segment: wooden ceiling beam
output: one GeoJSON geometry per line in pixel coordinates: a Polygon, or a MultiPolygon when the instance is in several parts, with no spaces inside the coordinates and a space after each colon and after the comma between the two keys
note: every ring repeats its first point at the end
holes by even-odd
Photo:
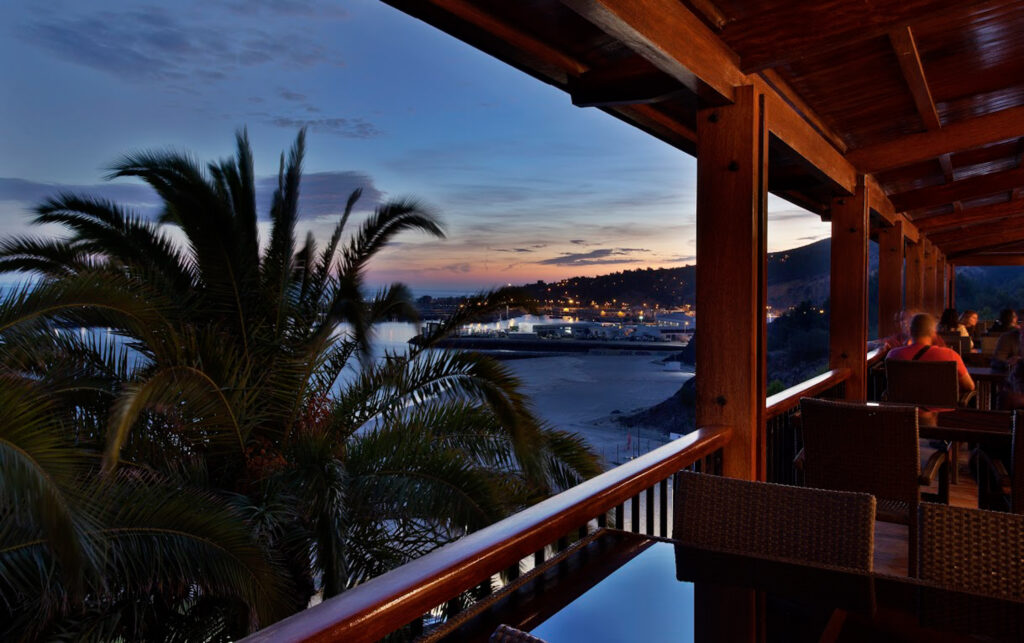
{"type": "Polygon", "coordinates": [[[705,23],[676,0],[562,0],[563,3],[609,35],[614,37],[712,105],[732,102],[735,87],[748,83],[738,66],[738,58],[714,33],[705,23]]]}
{"type": "Polygon", "coordinates": [[[895,222],[897,218],[897,213],[893,204],[888,197],[877,181],[874,176],[869,175],[865,177],[865,182],[869,207],[876,212],[884,219],[891,224],[895,222]]]}
{"type": "Polygon", "coordinates": [[[926,79],[922,63],[913,34],[909,26],[904,26],[889,32],[889,38],[892,46],[897,56],[902,73],[912,95],[919,114],[928,130],[936,130],[941,128],[942,124],[926,79]]]}
{"type": "Polygon", "coordinates": [[[923,188],[890,195],[890,199],[898,211],[907,211],[937,207],[952,203],[1009,191],[1024,187],[1024,168],[1015,168],[1001,172],[980,175],[941,185],[923,188]]]}
{"type": "Polygon", "coordinates": [[[873,0],[869,2],[850,2],[846,0],[794,0],[780,7],[774,2],[766,13],[757,13],[756,9],[742,19],[724,24],[721,37],[728,42],[742,43],[741,69],[746,73],[752,73],[793,61],[812,57],[860,42],[882,36],[899,27],[915,25],[926,25],[963,15],[980,6],[999,4],[990,0],[873,0]]]}
{"type": "Polygon", "coordinates": [[[942,129],[909,135],[882,143],[855,149],[847,153],[847,159],[865,173],[873,173],[934,159],[940,156],[1013,138],[1024,136],[1024,107],[1014,107],[971,119],[947,124],[942,129]]]}
{"type": "Polygon", "coordinates": [[[935,233],[927,236],[934,244],[942,249],[947,255],[969,251],[977,251],[1004,246],[1011,243],[1024,242],[1024,228],[1015,219],[972,229],[968,233],[967,229],[960,229],[947,232],[935,233]]]}
{"type": "Polygon", "coordinates": [[[1009,202],[989,205],[946,214],[918,218],[913,221],[920,230],[926,233],[933,233],[966,226],[990,223],[1011,217],[1018,217],[1024,214],[1024,202],[1017,202],[1011,201],[1009,202]]]}
{"type": "Polygon", "coordinates": [[[999,253],[983,254],[973,253],[949,258],[951,263],[957,266],[1024,266],[1024,252],[1018,253],[999,253]]]}
{"type": "Polygon", "coordinates": [[[903,231],[903,235],[906,240],[911,243],[917,243],[920,241],[921,235],[919,228],[909,219],[902,213],[898,215],[902,223],[903,231]]]}
{"type": "Polygon", "coordinates": [[[624,76],[616,73],[604,73],[600,70],[586,71],[578,77],[569,79],[568,88],[573,105],[580,107],[604,107],[622,105],[651,104],[687,95],[686,89],[675,79],[657,71],[645,74],[624,76]]]}
{"type": "Polygon", "coordinates": [[[734,88],[752,84],[765,93],[768,126],[772,133],[818,170],[845,194],[852,194],[856,188],[856,170],[830,142],[836,137],[804,103],[794,104],[792,96],[783,96],[780,89],[758,76],[749,76],[740,71],[737,57],[705,23],[678,0],[560,0],[567,6],[693,91],[706,100],[709,90],[720,100],[731,101],[734,88]]]}

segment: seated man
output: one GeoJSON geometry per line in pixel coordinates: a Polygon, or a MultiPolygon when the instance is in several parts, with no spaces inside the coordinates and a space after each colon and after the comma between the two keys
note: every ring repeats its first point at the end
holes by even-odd
{"type": "MultiPolygon", "coordinates": [[[[975,384],[959,354],[951,349],[934,345],[934,337],[936,333],[936,320],[932,315],[925,313],[918,313],[911,319],[909,333],[912,341],[909,345],[892,349],[886,356],[886,360],[943,361],[951,361],[956,363],[960,389],[964,392],[975,390],[975,384]]],[[[938,412],[949,409],[927,409],[921,408],[919,412],[920,422],[925,425],[935,425],[938,412]]]]}

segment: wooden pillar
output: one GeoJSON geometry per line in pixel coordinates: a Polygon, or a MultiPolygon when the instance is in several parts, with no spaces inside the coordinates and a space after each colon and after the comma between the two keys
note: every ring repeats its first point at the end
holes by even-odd
{"type": "Polygon", "coordinates": [[[936,283],[936,248],[928,239],[923,242],[924,249],[923,274],[923,310],[934,315],[938,306],[937,301],[934,284],[936,283]]]}
{"type": "Polygon", "coordinates": [[[924,239],[918,242],[907,246],[905,272],[906,288],[905,309],[919,312],[924,309],[924,239]]]}
{"type": "Polygon", "coordinates": [[[946,260],[944,255],[936,249],[934,252],[936,264],[935,283],[934,285],[935,293],[937,314],[941,314],[944,309],[948,306],[946,299],[946,260]]]}
{"type": "Polygon", "coordinates": [[[764,443],[766,302],[765,297],[767,138],[763,97],[750,86],[736,88],[734,104],[698,111],[697,204],[697,306],[701,320],[696,358],[697,395],[696,420],[697,426],[726,425],[734,429],[733,438],[724,453],[724,474],[731,477],[763,480],[765,475],[764,443]]]}
{"type": "Polygon", "coordinates": [[[946,274],[947,280],[946,289],[947,307],[956,308],[956,265],[948,262],[946,274]]]}
{"type": "Polygon", "coordinates": [[[869,212],[866,189],[861,182],[853,196],[832,199],[831,212],[830,349],[830,368],[849,368],[852,373],[845,386],[847,400],[866,400],[866,361],[868,325],[868,264],[869,212]]]}
{"type": "Polygon", "coordinates": [[[892,227],[880,229],[878,235],[879,256],[878,325],[878,337],[887,337],[896,333],[900,329],[895,317],[903,308],[903,286],[904,252],[905,245],[902,220],[897,220],[892,227]]]}

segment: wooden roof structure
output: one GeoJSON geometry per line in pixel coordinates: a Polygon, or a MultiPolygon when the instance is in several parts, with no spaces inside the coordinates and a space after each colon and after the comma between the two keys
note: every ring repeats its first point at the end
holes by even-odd
{"type": "Polygon", "coordinates": [[[568,93],[574,105],[597,107],[689,153],[697,154],[697,110],[732,103],[737,87],[755,85],[771,105],[768,190],[828,219],[834,197],[852,194],[860,180],[869,194],[873,234],[898,222],[908,240],[928,239],[951,265],[1024,264],[1024,6],[1024,1],[918,0],[384,0],[390,4],[568,93]]]}

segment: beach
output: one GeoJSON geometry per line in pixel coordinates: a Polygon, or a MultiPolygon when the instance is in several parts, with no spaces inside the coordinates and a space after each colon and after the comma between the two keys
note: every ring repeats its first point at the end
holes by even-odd
{"type": "Polygon", "coordinates": [[[655,448],[668,441],[668,437],[663,431],[627,428],[615,422],[615,415],[628,413],[658,404],[672,395],[693,375],[692,370],[666,370],[659,357],[652,355],[576,354],[507,361],[506,365],[520,378],[537,414],[555,428],[579,433],[604,461],[606,467],[613,466],[655,448]]]}

